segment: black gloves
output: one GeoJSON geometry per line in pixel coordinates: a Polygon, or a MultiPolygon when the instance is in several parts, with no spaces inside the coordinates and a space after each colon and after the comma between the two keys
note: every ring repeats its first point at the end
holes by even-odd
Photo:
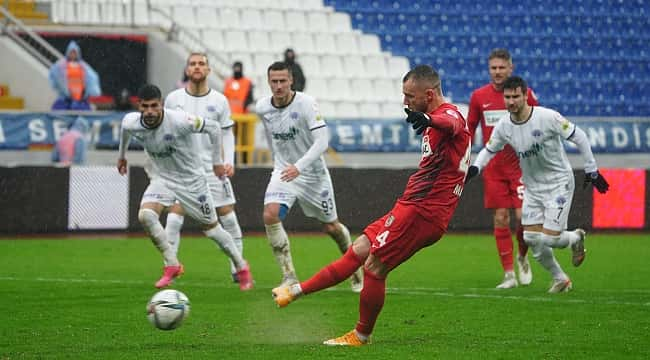
{"type": "Polygon", "coordinates": [[[429,116],[425,113],[411,110],[405,107],[404,109],[407,115],[406,121],[411,124],[413,129],[415,130],[418,135],[422,134],[426,128],[431,126],[431,120],[429,116]]]}
{"type": "Polygon", "coordinates": [[[467,173],[465,180],[465,184],[466,184],[473,178],[478,175],[479,171],[479,168],[476,166],[472,165],[468,168],[467,173]]]}
{"type": "Polygon", "coordinates": [[[586,173],[583,185],[583,189],[587,187],[590,182],[596,189],[597,189],[599,193],[603,193],[603,194],[607,192],[609,188],[609,184],[602,175],[597,171],[594,172],[586,173]]]}

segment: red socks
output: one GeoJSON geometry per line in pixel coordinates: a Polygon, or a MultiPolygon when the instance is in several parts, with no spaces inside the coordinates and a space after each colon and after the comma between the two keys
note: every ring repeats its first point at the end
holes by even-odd
{"type": "Polygon", "coordinates": [[[303,294],[307,294],[328,288],[341,282],[350,277],[362,264],[362,262],[353,251],[352,246],[350,246],[344,255],[323,268],[317,273],[309,279],[300,284],[303,294]]]}
{"type": "Polygon", "coordinates": [[[385,294],[385,278],[378,278],[373,274],[364,269],[364,285],[360,295],[359,311],[360,315],[356,328],[357,332],[365,335],[369,335],[372,333],[375,323],[384,304],[385,294]]]}
{"type": "Polygon", "coordinates": [[[509,228],[494,228],[494,234],[496,239],[496,243],[500,258],[503,269],[507,272],[509,271],[513,271],[513,247],[511,233],[509,228]]]}
{"type": "Polygon", "coordinates": [[[518,250],[519,250],[518,254],[521,258],[522,257],[526,256],[528,250],[528,246],[525,241],[523,236],[523,232],[524,230],[522,225],[517,226],[517,231],[516,235],[518,243],[518,250]]]}

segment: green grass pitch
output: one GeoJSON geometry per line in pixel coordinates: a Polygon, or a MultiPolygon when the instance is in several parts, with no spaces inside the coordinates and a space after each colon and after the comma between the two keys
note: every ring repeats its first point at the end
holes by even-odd
{"type": "MultiPolygon", "coordinates": [[[[180,257],[187,271],[173,286],[187,294],[192,304],[190,316],[178,330],[166,332],[157,330],[146,320],[145,305],[156,290],[153,285],[161,273],[161,259],[150,241],[142,238],[0,240],[0,359],[329,359],[334,358],[357,359],[650,359],[650,236],[646,234],[608,234],[588,234],[586,262],[578,269],[571,266],[569,249],[554,252],[575,285],[569,294],[546,294],[551,279],[532,259],[533,285],[509,290],[494,290],[502,275],[492,235],[448,234],[437,244],[420,252],[388,277],[386,303],[373,334],[373,344],[362,348],[329,348],[319,343],[354,328],[358,315],[358,295],[351,292],[347,281],[332,289],[303,298],[284,309],[276,309],[269,291],[280,281],[279,270],[264,237],[246,236],[245,251],[256,281],[256,289],[243,293],[231,282],[227,259],[208,238],[189,237],[182,239],[180,257]]],[[[300,279],[304,279],[338,256],[335,244],[325,236],[290,236],[294,260],[300,279]]]]}

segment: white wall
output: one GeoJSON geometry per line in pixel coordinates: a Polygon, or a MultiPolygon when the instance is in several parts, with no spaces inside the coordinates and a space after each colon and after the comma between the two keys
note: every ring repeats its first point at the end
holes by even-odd
{"type": "Polygon", "coordinates": [[[56,92],[50,88],[48,77],[48,69],[12,40],[5,36],[0,36],[0,82],[9,85],[11,95],[24,98],[25,110],[30,111],[48,111],[56,98],[56,92]]]}

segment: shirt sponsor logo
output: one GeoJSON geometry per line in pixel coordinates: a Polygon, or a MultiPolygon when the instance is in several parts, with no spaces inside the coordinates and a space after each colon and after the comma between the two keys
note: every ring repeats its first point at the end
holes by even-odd
{"type": "Polygon", "coordinates": [[[295,140],[295,138],[298,133],[299,132],[297,128],[293,127],[291,127],[288,132],[282,133],[273,133],[273,139],[276,140],[285,140],[283,141],[290,140],[295,140]]]}
{"type": "Polygon", "coordinates": [[[166,146],[163,151],[155,152],[149,152],[149,155],[153,158],[164,158],[171,157],[176,151],[175,147],[170,146],[166,146]]]}
{"type": "Polygon", "coordinates": [[[537,156],[543,149],[543,145],[536,143],[532,145],[530,149],[523,152],[517,152],[517,156],[521,159],[530,158],[528,157],[537,156]]]}

